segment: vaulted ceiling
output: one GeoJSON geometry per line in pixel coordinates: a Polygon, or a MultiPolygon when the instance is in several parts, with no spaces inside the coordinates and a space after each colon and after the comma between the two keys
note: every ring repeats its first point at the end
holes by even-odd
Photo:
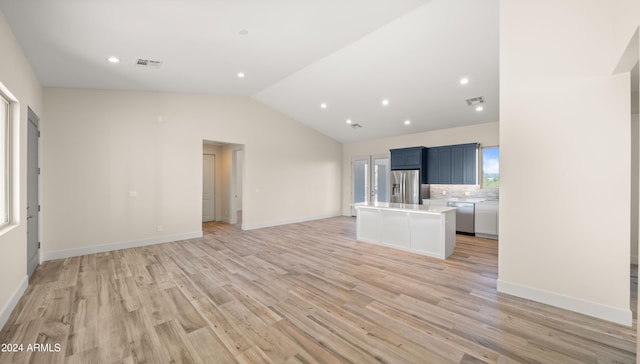
{"type": "Polygon", "coordinates": [[[498,121],[498,0],[269,0],[109,0],[0,0],[0,6],[41,82],[46,87],[62,87],[220,94],[249,96],[341,142],[348,142],[488,122],[498,121]],[[465,100],[482,96],[484,103],[469,105],[465,100]],[[108,57],[118,57],[119,63],[108,62],[108,57]],[[459,83],[462,78],[468,78],[468,84],[459,83]]]}

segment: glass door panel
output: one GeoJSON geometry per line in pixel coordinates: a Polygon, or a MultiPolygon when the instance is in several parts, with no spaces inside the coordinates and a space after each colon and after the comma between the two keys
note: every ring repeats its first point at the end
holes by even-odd
{"type": "Polygon", "coordinates": [[[389,202],[390,190],[390,161],[388,156],[373,156],[372,158],[374,169],[373,167],[372,183],[373,187],[372,196],[372,202],[389,202]]]}
{"type": "Polygon", "coordinates": [[[352,205],[351,212],[352,216],[356,216],[356,211],[353,207],[353,204],[363,202],[368,202],[369,190],[369,169],[370,157],[364,158],[355,158],[352,160],[352,205]]]}

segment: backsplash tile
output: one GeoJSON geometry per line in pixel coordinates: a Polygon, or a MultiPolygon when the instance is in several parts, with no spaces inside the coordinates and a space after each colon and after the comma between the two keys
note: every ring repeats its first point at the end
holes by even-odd
{"type": "Polygon", "coordinates": [[[480,188],[480,185],[434,185],[430,185],[430,199],[447,199],[452,197],[463,198],[467,197],[478,198],[482,198],[492,200],[499,200],[499,188],[480,188]]]}

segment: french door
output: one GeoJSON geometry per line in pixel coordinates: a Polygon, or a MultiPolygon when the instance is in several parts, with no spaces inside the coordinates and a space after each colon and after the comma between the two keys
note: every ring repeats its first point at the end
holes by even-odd
{"type": "Polygon", "coordinates": [[[352,159],[352,207],[351,212],[352,216],[356,216],[356,211],[353,206],[355,203],[368,202],[389,202],[390,190],[390,164],[389,155],[374,155],[372,156],[355,157],[352,159]]]}

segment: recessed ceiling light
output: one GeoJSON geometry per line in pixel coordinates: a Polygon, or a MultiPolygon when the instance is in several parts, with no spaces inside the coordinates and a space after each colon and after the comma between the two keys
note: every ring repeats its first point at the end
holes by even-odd
{"type": "Polygon", "coordinates": [[[352,120],[351,119],[347,119],[346,122],[348,124],[352,124],[352,120]]]}
{"type": "Polygon", "coordinates": [[[237,75],[238,78],[244,78],[245,76],[246,75],[242,72],[239,72],[237,75]]]}
{"type": "Polygon", "coordinates": [[[327,104],[326,103],[322,103],[320,106],[321,108],[326,109],[327,108],[327,104]]]}
{"type": "Polygon", "coordinates": [[[407,120],[404,121],[405,126],[406,125],[410,125],[411,123],[411,121],[407,119],[407,120]]]}
{"type": "Polygon", "coordinates": [[[381,102],[383,106],[385,106],[389,105],[389,100],[387,99],[383,99],[382,102],[381,102]]]}
{"type": "Polygon", "coordinates": [[[120,61],[120,59],[114,56],[112,56],[108,58],[108,61],[112,63],[119,63],[120,61]]]}
{"type": "Polygon", "coordinates": [[[477,106],[475,110],[479,112],[482,111],[483,111],[483,106],[477,106]]]}
{"type": "Polygon", "coordinates": [[[469,83],[469,79],[465,77],[466,78],[461,78],[459,82],[460,82],[461,85],[465,85],[469,83]]]}

